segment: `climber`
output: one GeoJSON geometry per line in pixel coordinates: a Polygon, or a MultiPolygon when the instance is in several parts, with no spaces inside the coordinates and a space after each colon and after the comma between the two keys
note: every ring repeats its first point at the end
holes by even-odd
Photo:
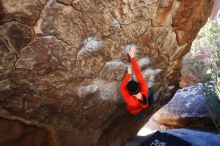
{"type": "Polygon", "coordinates": [[[137,63],[135,57],[134,48],[131,48],[128,53],[130,58],[131,63],[136,77],[138,82],[134,81],[133,79],[129,81],[129,80],[132,76],[132,69],[130,65],[129,65],[127,69],[127,73],[122,82],[120,88],[120,90],[125,101],[127,105],[127,108],[132,115],[135,115],[135,118],[142,118],[145,114],[147,110],[146,109],[155,102],[155,101],[152,88],[148,88],[148,86],[142,75],[140,68],[137,63]]]}

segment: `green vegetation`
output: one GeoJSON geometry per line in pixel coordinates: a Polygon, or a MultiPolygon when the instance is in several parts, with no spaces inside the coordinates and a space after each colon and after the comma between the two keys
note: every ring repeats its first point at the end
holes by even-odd
{"type": "Polygon", "coordinates": [[[190,55],[187,55],[183,62],[189,66],[188,68],[189,72],[198,77],[201,83],[202,81],[203,85],[203,89],[204,93],[207,98],[206,99],[207,106],[210,116],[211,117],[219,132],[220,132],[220,18],[215,19],[217,20],[208,20],[207,24],[201,29],[198,35],[196,40],[193,42],[192,47],[190,55]]]}
{"type": "Polygon", "coordinates": [[[220,101],[220,18],[218,18],[214,20],[208,20],[207,24],[201,29],[197,37],[194,41],[191,49],[190,54],[187,55],[184,60],[184,63],[188,65],[189,67],[188,69],[190,73],[191,73],[199,78],[200,82],[202,82],[205,84],[212,82],[213,86],[215,89],[215,93],[219,99],[220,101]]]}

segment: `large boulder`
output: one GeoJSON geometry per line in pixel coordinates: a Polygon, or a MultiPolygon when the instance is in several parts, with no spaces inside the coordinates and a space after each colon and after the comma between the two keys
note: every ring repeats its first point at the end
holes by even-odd
{"type": "Polygon", "coordinates": [[[183,128],[189,127],[194,128],[204,128],[202,129],[209,128],[207,129],[215,127],[210,117],[209,116],[208,111],[206,105],[205,96],[203,93],[202,88],[202,84],[199,84],[192,86],[178,90],[174,96],[171,101],[170,101],[159,110],[155,113],[146,125],[149,129],[154,130],[166,129],[183,128]]]}
{"type": "MultiPolygon", "coordinates": [[[[95,0],[21,0],[17,1],[9,0],[1,0],[0,5],[0,100],[1,115],[5,118],[13,116],[27,121],[45,125],[54,131],[50,138],[55,139],[54,145],[63,146],[77,145],[84,146],[93,145],[118,146],[126,142],[128,138],[133,137],[141,126],[162,106],[167,103],[178,85],[182,58],[189,50],[192,42],[199,30],[205,23],[211,12],[213,4],[213,0],[140,0],[136,1],[130,0],[95,0]],[[149,112],[143,119],[137,120],[128,114],[119,91],[119,86],[129,62],[126,51],[133,45],[136,49],[137,59],[142,68],[144,76],[152,87],[159,99],[156,105],[149,108],[149,112]],[[175,86],[171,91],[169,86],[175,86]]],[[[10,131],[5,130],[5,135],[10,135],[10,131]]],[[[22,126],[29,126],[26,121],[22,126]]]]}

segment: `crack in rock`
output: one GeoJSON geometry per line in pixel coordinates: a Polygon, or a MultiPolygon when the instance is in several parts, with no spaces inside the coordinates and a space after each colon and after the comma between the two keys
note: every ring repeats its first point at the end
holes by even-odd
{"type": "Polygon", "coordinates": [[[47,1],[44,5],[44,6],[41,10],[41,12],[38,19],[37,19],[36,23],[33,27],[35,34],[43,34],[41,27],[43,19],[46,19],[46,11],[49,6],[50,8],[50,5],[55,1],[53,0],[47,0],[47,1]]]}

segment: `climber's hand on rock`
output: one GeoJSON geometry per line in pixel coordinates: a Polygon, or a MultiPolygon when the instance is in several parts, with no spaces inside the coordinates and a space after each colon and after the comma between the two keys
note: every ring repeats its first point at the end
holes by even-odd
{"type": "Polygon", "coordinates": [[[134,58],[135,54],[134,52],[134,48],[132,47],[131,47],[128,53],[130,57],[130,58],[134,58]]]}
{"type": "Polygon", "coordinates": [[[132,74],[132,70],[131,65],[128,65],[127,71],[128,69],[128,74],[132,74]]]}

